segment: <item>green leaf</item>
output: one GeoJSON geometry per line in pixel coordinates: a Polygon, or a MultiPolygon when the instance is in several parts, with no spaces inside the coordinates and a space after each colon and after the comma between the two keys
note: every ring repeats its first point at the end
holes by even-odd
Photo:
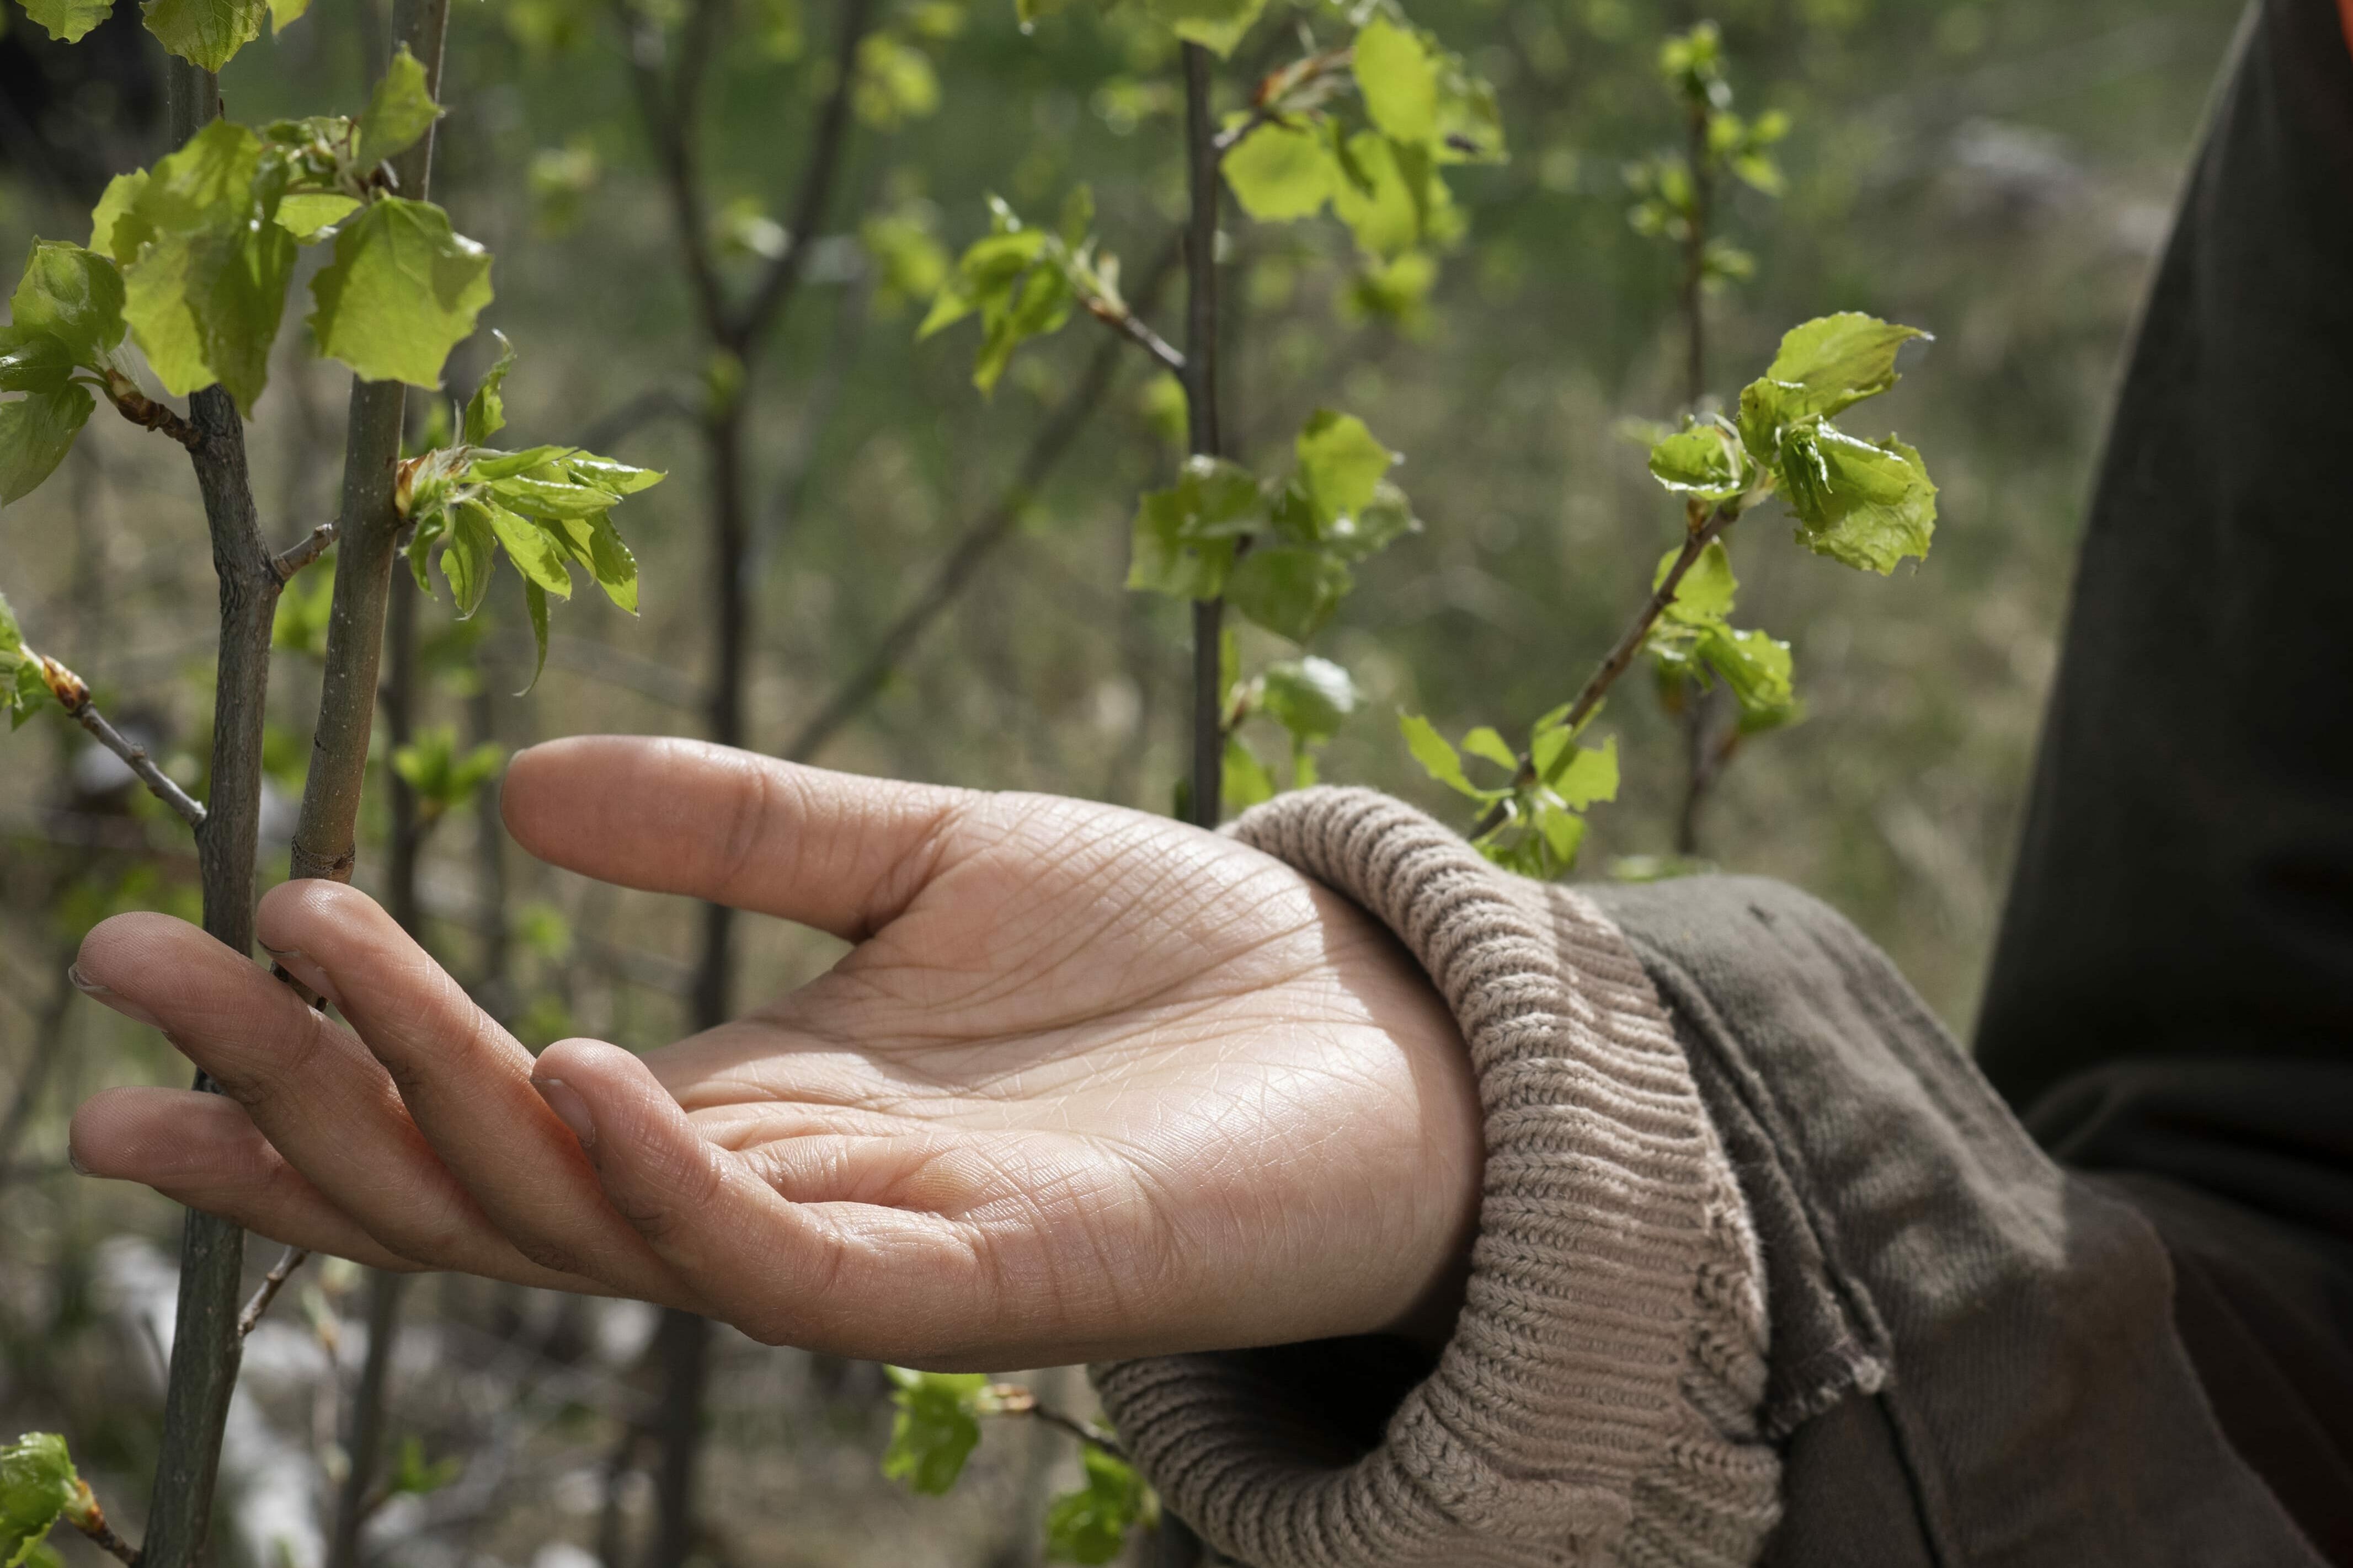
{"type": "Polygon", "coordinates": [[[530,516],[551,519],[583,519],[598,514],[611,506],[613,498],[598,489],[524,476],[498,479],[487,487],[507,507],[530,516]]]}
{"type": "Polygon", "coordinates": [[[1739,631],[1719,625],[1704,630],[1694,645],[1697,657],[1720,678],[1737,701],[1743,719],[1750,727],[1781,721],[1790,715],[1795,700],[1792,681],[1792,659],[1789,645],[1757,630],[1739,631]]]}
{"type": "Polygon", "coordinates": [[[47,332],[67,346],[77,363],[97,368],[124,335],[122,276],[111,258],[68,242],[36,240],[11,302],[14,329],[23,332],[47,332]]]}
{"type": "Polygon", "coordinates": [[[1460,237],[1464,226],[1428,147],[1394,142],[1373,131],[1363,131],[1334,145],[1341,152],[1344,174],[1354,172],[1335,183],[1332,197],[1335,214],[1349,226],[1360,249],[1376,258],[1393,258],[1425,243],[1448,244],[1460,237]]]}
{"type": "Polygon", "coordinates": [[[50,333],[20,329],[13,326],[0,326],[0,392],[54,392],[66,385],[75,364],[74,355],[67,344],[50,333]]]}
{"type": "Polygon", "coordinates": [[[69,44],[78,42],[108,17],[114,0],[22,0],[27,17],[47,30],[54,40],[69,44]]]}
{"type": "Polygon", "coordinates": [[[1302,644],[1310,640],[1327,621],[1353,585],[1353,575],[1345,563],[1322,549],[1262,546],[1243,556],[1227,574],[1225,595],[1237,611],[1259,626],[1302,644]]]}
{"type": "Polygon", "coordinates": [[[535,660],[533,673],[524,688],[514,695],[521,696],[528,694],[543,672],[548,644],[549,613],[545,591],[536,583],[526,578],[523,585],[528,614],[535,642],[535,660]]]}
{"type": "Polygon", "coordinates": [[[306,15],[311,0],[269,0],[270,26],[273,37],[306,15]]]}
{"type": "Polygon", "coordinates": [[[1542,867],[1536,874],[1547,879],[1573,868],[1588,826],[1586,820],[1572,811],[1547,802],[1539,802],[1533,812],[1535,825],[1543,840],[1550,863],[1542,867]]]}
{"type": "Polygon", "coordinates": [[[600,489],[617,500],[659,484],[666,476],[663,471],[635,467],[596,454],[575,451],[562,465],[575,483],[600,489]]]}
{"type": "Polygon", "coordinates": [[[1296,661],[1284,661],[1271,666],[1263,672],[1261,702],[1264,711],[1303,744],[1328,741],[1361,703],[1362,698],[1347,670],[1331,660],[1311,656],[1296,661]]]}
{"type": "Polygon", "coordinates": [[[1352,513],[1335,520],[1324,529],[1324,544],[1330,552],[1350,563],[1358,562],[1376,554],[1407,533],[1419,531],[1421,526],[1404,490],[1384,479],[1377,483],[1370,501],[1352,513]]]}
{"type": "Polygon", "coordinates": [[[1169,27],[1180,39],[1202,45],[1222,58],[1229,56],[1263,12],[1267,0],[1146,0],[1147,14],[1169,27]]]}
{"type": "Polygon", "coordinates": [[[461,439],[469,446],[481,446],[506,425],[501,387],[517,357],[513,347],[502,332],[494,331],[493,335],[500,346],[500,356],[483,377],[465,406],[461,439]]]}
{"type": "Polygon", "coordinates": [[[489,588],[495,559],[496,542],[489,510],[477,501],[467,501],[455,509],[439,560],[440,571],[449,585],[459,619],[469,619],[478,611],[489,588]]]}
{"type": "Polygon", "coordinates": [[[1046,1517],[1047,1559],[1085,1564],[1108,1564],[1120,1554],[1131,1528],[1145,1521],[1151,1509],[1151,1494],[1141,1479],[1128,1464],[1090,1443],[1081,1449],[1086,1482],[1082,1489],[1058,1497],[1050,1505],[1046,1517]]]}
{"type": "Polygon", "coordinates": [[[357,209],[362,205],[351,196],[331,193],[304,193],[287,195],[280,201],[275,221],[299,240],[309,241],[357,209]]]}
{"type": "Polygon", "coordinates": [[[1785,431],[1782,441],[1782,492],[1799,521],[1797,537],[1811,550],[1856,568],[1889,574],[1905,556],[1926,557],[1933,532],[1937,491],[1915,449],[1893,437],[1878,446],[1852,437],[1827,424],[1802,425],[1785,431]]]}
{"type": "Polygon", "coordinates": [[[146,225],[152,237],[122,271],[127,293],[124,318],[165,389],[180,395],[218,382],[248,414],[267,383],[269,354],[280,326],[298,247],[292,236],[271,221],[286,171],[265,168],[260,140],[244,127],[216,120],[154,168],[113,234],[118,247],[134,222],[146,225]]]}
{"type": "Polygon", "coordinates": [[[91,249],[111,257],[120,265],[126,265],[136,257],[139,246],[153,237],[153,225],[133,212],[151,178],[148,171],[141,170],[111,177],[92,214],[91,249]]]}
{"type": "Polygon", "coordinates": [[[65,1440],[55,1434],[29,1433],[0,1447],[0,1568],[19,1568],[31,1557],[58,1519],[77,1507],[86,1492],[72,1464],[65,1440]]]}
{"type": "MultiPolygon", "coordinates": [[[[1675,597],[1666,611],[1667,616],[1692,626],[1721,621],[1733,610],[1738,584],[1730,566],[1728,552],[1721,538],[1713,539],[1679,581],[1675,597]]],[[[1653,588],[1662,584],[1682,552],[1680,548],[1664,552],[1653,574],[1653,588]]]]}
{"type": "Polygon", "coordinates": [[[1916,328],[1887,322],[1861,312],[1845,312],[1808,321],[1786,333],[1766,378],[1793,390],[1784,395],[1779,416],[1784,424],[1813,413],[1828,417],[1857,402],[1887,391],[1900,379],[1894,365],[1904,342],[1930,336],[1916,328]]]}
{"type": "Polygon", "coordinates": [[[1475,800],[1491,801],[1508,792],[1484,790],[1472,784],[1463,771],[1461,758],[1455,748],[1424,717],[1400,713],[1399,727],[1413,757],[1431,778],[1475,800]]]}
{"type": "Polygon", "coordinates": [[[244,45],[258,37],[269,10],[269,0],[146,0],[142,10],[147,29],[160,39],[168,51],[208,71],[217,72],[244,45]]]}
{"type": "Polygon", "coordinates": [[[345,363],[365,380],[400,380],[413,385],[437,389],[450,348],[473,331],[477,316],[491,299],[491,257],[479,244],[453,233],[446,213],[429,204],[386,196],[374,203],[337,230],[332,261],[312,279],[315,309],[310,320],[322,353],[345,363]]]}
{"type": "Polygon", "coordinates": [[[1356,34],[1353,48],[1354,72],[1371,122],[1390,138],[1403,142],[1430,142],[1438,132],[1439,79],[1429,48],[1416,34],[1378,16],[1356,34]]]}
{"type": "Polygon", "coordinates": [[[1331,197],[1336,175],[1326,139],[1321,134],[1269,121],[1257,127],[1229,151],[1222,162],[1223,174],[1243,211],[1258,222],[1283,222],[1313,216],[1331,197]]]}
{"type": "Polygon", "coordinates": [[[62,460],[95,405],[90,391],[79,384],[68,384],[0,404],[0,507],[11,504],[41,484],[62,460]]]}
{"type": "MultiPolygon", "coordinates": [[[[427,726],[411,742],[395,751],[390,763],[394,771],[417,796],[428,819],[463,806],[494,775],[504,758],[503,749],[488,742],[460,753],[454,725],[427,726]]],[[[425,1467],[420,1447],[417,1457],[419,1479],[438,1471],[440,1467],[425,1467]]],[[[443,1479],[406,1489],[416,1491],[429,1491],[447,1482],[443,1479]]],[[[459,1462],[445,1459],[453,1476],[459,1462]]]]}
{"type": "Polygon", "coordinates": [[[1271,773],[1238,734],[1228,735],[1221,761],[1221,795],[1225,806],[1233,811],[1244,810],[1271,798],[1277,791],[1271,773]]]}
{"type": "Polygon", "coordinates": [[[369,104],[356,124],[355,156],[364,168],[402,153],[424,136],[444,111],[430,97],[425,68],[404,44],[398,47],[384,76],[376,82],[369,104]]]}
{"type": "Polygon", "coordinates": [[[902,1480],[919,1494],[943,1495],[954,1486],[980,1436],[974,1404],[987,1380],[984,1374],[925,1373],[891,1365],[884,1370],[895,1387],[892,1397],[897,1411],[881,1469],[886,1478],[902,1480]]]}
{"type": "Polygon", "coordinates": [[[479,501],[494,535],[525,581],[561,598],[569,598],[572,589],[564,547],[546,527],[489,501],[479,501]]]}
{"type": "Polygon", "coordinates": [[[1198,456],[1187,459],[1176,487],[1143,495],[1132,528],[1132,558],[1127,587],[1186,598],[1213,599],[1222,592],[1234,557],[1236,537],[1254,531],[1265,513],[1258,483],[1247,469],[1228,460],[1198,456]]]}
{"type": "Polygon", "coordinates": [[[1757,466],[1743,446],[1737,431],[1719,419],[1704,424],[1695,424],[1658,442],[1650,451],[1649,465],[1653,477],[1669,490],[1688,495],[1706,503],[1718,503],[1738,498],[1757,481],[1757,466]]]}
{"type": "Polygon", "coordinates": [[[1461,751],[1494,763],[1509,773],[1516,772],[1519,763],[1518,756],[1493,726],[1479,726],[1466,733],[1461,743],[1461,751]]]}
{"type": "Polygon", "coordinates": [[[469,482],[483,483],[546,468],[552,475],[560,471],[551,467],[559,459],[567,458],[574,449],[554,445],[544,445],[514,452],[482,451],[474,454],[464,476],[469,482]]]}
{"type": "Polygon", "coordinates": [[[1355,513],[1372,503],[1377,485],[1399,457],[1377,440],[1359,418],[1322,408],[1312,416],[1294,442],[1301,475],[1319,524],[1330,524],[1343,516],[1355,513]]]}
{"type": "Polygon", "coordinates": [[[1571,810],[1582,811],[1598,802],[1615,801],[1620,784],[1620,768],[1616,736],[1612,736],[1599,748],[1577,747],[1564,765],[1556,763],[1543,779],[1571,810]]]}

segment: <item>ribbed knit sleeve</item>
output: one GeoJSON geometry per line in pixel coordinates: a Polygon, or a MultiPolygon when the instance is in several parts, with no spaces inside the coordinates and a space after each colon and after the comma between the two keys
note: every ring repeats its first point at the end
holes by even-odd
{"type": "Polygon", "coordinates": [[[1778,1459],[1755,1429],[1764,1386],[1767,1327],[1756,1247],[1734,1179],[1659,999],[1622,936],[1586,899],[1498,873],[1455,835],[1401,803],[1365,790],[1317,789],[1283,796],[1242,816],[1233,835],[1357,902],[1403,941],[1453,1010],[1477,1077],[1486,1124],[1482,1195],[1465,1308],[1432,1373],[1405,1394],[1368,1452],[1336,1413],[1361,1401],[1360,1391],[1335,1387],[1307,1350],[1198,1354],[1117,1363],[1092,1369],[1099,1393],[1125,1445],[1169,1506],[1221,1552],[1253,1568],[1387,1568],[1409,1564],[1740,1565],[1753,1562],[1777,1517],[1778,1459]]]}

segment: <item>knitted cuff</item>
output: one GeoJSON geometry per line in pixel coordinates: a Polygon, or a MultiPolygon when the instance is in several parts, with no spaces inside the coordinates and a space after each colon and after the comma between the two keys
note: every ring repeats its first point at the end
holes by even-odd
{"type": "Polygon", "coordinates": [[[1454,1011],[1479,1083],[1486,1126],[1482,1196],[1466,1305],[1433,1373],[1405,1395],[1369,1453],[1342,1426],[1343,1390],[1318,1385],[1307,1350],[1197,1354],[1111,1363],[1092,1370],[1101,1396],[1126,1447],[1169,1505],[1219,1551],[1256,1568],[1371,1568],[1425,1563],[1746,1563],[1773,1522],[1778,1464],[1754,1439],[1752,1415],[1763,1387],[1764,1320],[1754,1247],[1731,1175],[1661,1003],[1623,937],[1582,897],[1502,875],[1431,819],[1377,793],[1324,788],[1285,795],[1240,817],[1232,834],[1357,902],[1400,937],[1454,1011]]]}

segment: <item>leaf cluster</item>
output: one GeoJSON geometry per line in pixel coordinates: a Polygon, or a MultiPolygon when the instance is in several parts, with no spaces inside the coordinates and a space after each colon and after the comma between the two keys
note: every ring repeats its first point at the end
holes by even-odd
{"type": "Polygon", "coordinates": [[[573,590],[572,566],[579,565],[617,606],[634,616],[638,608],[638,562],[611,522],[610,512],[623,499],[659,482],[665,475],[572,447],[546,445],[510,452],[485,444],[505,426],[502,386],[516,355],[501,335],[501,355],[465,406],[458,443],[402,460],[396,476],[395,505],[410,528],[406,556],[420,590],[433,592],[427,566],[437,563],[462,622],[480,610],[501,552],[522,579],[536,647],[533,684],[546,658],[550,595],[568,599],[573,590]]]}
{"type": "Polygon", "coordinates": [[[977,1402],[988,1381],[985,1374],[922,1372],[897,1366],[886,1366],[896,1410],[890,1439],[881,1465],[884,1477],[903,1481],[915,1492],[940,1496],[952,1489],[979,1438],[977,1402]]]}
{"type": "Polygon", "coordinates": [[[1464,735],[1458,749],[1421,715],[1401,714],[1399,725],[1412,756],[1432,778],[1481,805],[1494,820],[1472,840],[1490,861],[1520,874],[1548,881],[1573,867],[1587,829],[1586,813],[1594,804],[1615,800],[1620,781],[1616,737],[1595,748],[1578,744],[1584,723],[1573,728],[1567,722],[1571,705],[1564,703],[1535,721],[1525,753],[1516,752],[1492,726],[1476,727],[1464,735]],[[1501,785],[1482,785],[1471,779],[1465,760],[1473,758],[1503,769],[1508,777],[1501,785]]]}
{"type": "Polygon", "coordinates": [[[218,383],[248,415],[263,390],[301,247],[332,243],[332,259],[312,277],[311,330],[321,353],[367,378],[436,386],[449,350],[469,333],[491,296],[489,253],[454,231],[441,208],[396,195],[385,162],[423,138],[441,111],[426,91],[424,69],[404,48],[396,58],[358,120],[322,116],[253,128],[215,120],[157,165],[112,179],[93,212],[90,245],[36,239],[12,300],[12,321],[0,333],[0,506],[18,500],[53,472],[94,407],[93,389],[127,407],[145,402],[123,347],[128,337],[167,391],[179,395],[218,383]]]}
{"type": "Polygon", "coordinates": [[[1134,1468],[1120,1458],[1089,1444],[1081,1450],[1085,1483],[1079,1490],[1059,1496],[1050,1503],[1045,1521],[1048,1561],[1102,1565],[1118,1558],[1132,1528],[1156,1521],[1156,1499],[1134,1468]]]}
{"type": "MultiPolygon", "coordinates": [[[[242,47],[257,38],[266,19],[275,34],[306,14],[311,0],[143,0],[141,9],[146,27],[172,53],[208,71],[218,71],[242,47]]],[[[106,19],[113,9],[114,0],[21,0],[27,16],[58,42],[76,43],[106,19]]]]}
{"type": "Polygon", "coordinates": [[[1725,239],[1704,235],[1704,193],[1726,174],[1767,197],[1779,197],[1787,185],[1772,151],[1791,129],[1788,114],[1776,109],[1749,119],[1735,111],[1719,32],[1714,23],[1702,23],[1663,44],[1659,61],[1660,74],[1695,125],[1695,145],[1681,151],[1659,153],[1627,165],[1624,175],[1635,199],[1627,216],[1635,231],[1685,246],[1697,235],[1704,239],[1701,264],[1704,282],[1748,277],[1754,271],[1754,258],[1725,239]]]}
{"type": "Polygon", "coordinates": [[[984,332],[972,379],[984,394],[991,393],[1022,342],[1059,331],[1077,304],[1113,322],[1126,317],[1129,310],[1119,289],[1120,266],[1116,256],[1102,249],[1092,232],[1094,207],[1091,189],[1081,184],[1067,196],[1058,226],[1050,229],[1027,224],[1000,196],[989,196],[990,232],[967,248],[942,285],[916,335],[924,339],[976,312],[984,332]]]}
{"type": "Polygon", "coordinates": [[[1736,516],[1768,496],[1778,494],[1796,519],[1798,542],[1847,565],[1887,574],[1905,557],[1925,558],[1934,531],[1936,490],[1917,451],[1892,435],[1875,443],[1852,436],[1831,423],[1830,416],[1896,384],[1895,359],[1905,342],[1928,334],[1857,311],[1807,321],[1786,334],[1766,375],[1747,384],[1739,397],[1736,421],[1719,416],[1687,426],[1653,446],[1649,465],[1656,480],[1698,509],[1719,508],[1736,516]]]}
{"type": "Polygon", "coordinates": [[[21,728],[51,695],[40,658],[25,645],[17,620],[5,595],[0,595],[0,710],[10,714],[11,729],[21,728]]]}
{"type": "Polygon", "coordinates": [[[1493,89],[1431,34],[1378,12],[1360,27],[1347,48],[1309,54],[1262,80],[1250,110],[1229,120],[1227,135],[1239,137],[1223,158],[1224,177],[1244,212],[1260,222],[1290,222],[1328,210],[1349,228],[1361,258],[1363,279],[1351,300],[1365,313],[1410,323],[1437,275],[1431,253],[1456,245],[1467,228],[1441,173],[1451,163],[1503,162],[1506,153],[1493,89]]]}

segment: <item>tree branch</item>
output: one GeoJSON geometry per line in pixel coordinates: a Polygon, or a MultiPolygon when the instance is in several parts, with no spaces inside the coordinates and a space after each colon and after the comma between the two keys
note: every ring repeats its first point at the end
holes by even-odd
{"type": "Polygon", "coordinates": [[[271,570],[281,585],[305,568],[317,561],[334,542],[337,536],[337,524],[332,521],[318,524],[301,540],[272,558],[271,570]]]}
{"type": "Polygon", "coordinates": [[[75,1502],[65,1512],[65,1516],[83,1535],[130,1568],[138,1568],[142,1560],[142,1551],[125,1541],[114,1531],[87,1483],[77,1479],[75,1502]]]}
{"type": "Polygon", "coordinates": [[[147,396],[128,375],[111,369],[105,373],[105,389],[109,399],[126,420],[142,427],[164,434],[193,453],[200,450],[204,436],[175,410],[147,396]]]}
{"type": "MultiPolygon", "coordinates": [[[[356,860],[355,831],[375,711],[385,620],[400,524],[392,493],[405,406],[405,387],[399,383],[354,380],[351,397],[345,466],[337,534],[341,546],[330,614],[317,727],[291,857],[291,877],[349,881],[356,860]]],[[[438,92],[448,0],[397,0],[395,35],[423,68],[428,92],[438,92]]],[[[427,195],[434,137],[431,131],[392,162],[400,189],[419,201],[427,195]]]]}
{"type": "Polygon", "coordinates": [[[614,0],[641,121],[659,160],[694,305],[708,338],[720,342],[727,338],[728,310],[710,240],[699,175],[696,129],[702,79],[708,61],[710,37],[730,9],[724,0],[699,0],[690,17],[679,66],[666,85],[660,68],[662,36],[659,26],[625,0],[614,0]]]}
{"type": "Polygon", "coordinates": [[[1022,1384],[994,1384],[985,1388],[984,1414],[1002,1415],[1025,1415],[1062,1432],[1125,1463],[1128,1456],[1113,1436],[1041,1401],[1033,1389],[1022,1384]]]}
{"type": "Polygon", "coordinates": [[[248,1337],[258,1326],[291,1275],[311,1255],[307,1248],[289,1246],[240,1312],[237,1323],[239,1340],[248,1337]]]}
{"type": "MultiPolygon", "coordinates": [[[[1584,723],[1640,651],[1656,622],[1673,601],[1682,580],[1709,545],[1736,521],[1737,515],[1720,505],[1708,511],[1693,515],[1682,549],[1638,613],[1578,692],[1565,717],[1562,726],[1573,732],[1584,723]]],[[[1474,840],[1493,830],[1504,821],[1506,803],[1499,802],[1482,817],[1470,835],[1474,840]]],[[[1522,788],[1537,782],[1531,752],[1521,751],[1514,785],[1522,788]]]]}
{"type": "Polygon", "coordinates": [[[1185,355],[1163,339],[1129,307],[1090,296],[1083,301],[1090,314],[1141,346],[1156,361],[1181,379],[1186,374],[1187,363],[1185,355]]]}
{"type": "MultiPolygon", "coordinates": [[[[1196,455],[1219,456],[1221,448],[1217,405],[1217,239],[1219,195],[1219,155],[1210,98],[1210,56],[1203,46],[1187,42],[1182,47],[1187,107],[1186,135],[1190,209],[1184,248],[1188,290],[1185,384],[1189,450],[1196,455]]],[[[1222,598],[1197,600],[1192,605],[1194,683],[1190,791],[1193,822],[1214,829],[1220,818],[1224,739],[1221,709],[1222,598]]]]}

